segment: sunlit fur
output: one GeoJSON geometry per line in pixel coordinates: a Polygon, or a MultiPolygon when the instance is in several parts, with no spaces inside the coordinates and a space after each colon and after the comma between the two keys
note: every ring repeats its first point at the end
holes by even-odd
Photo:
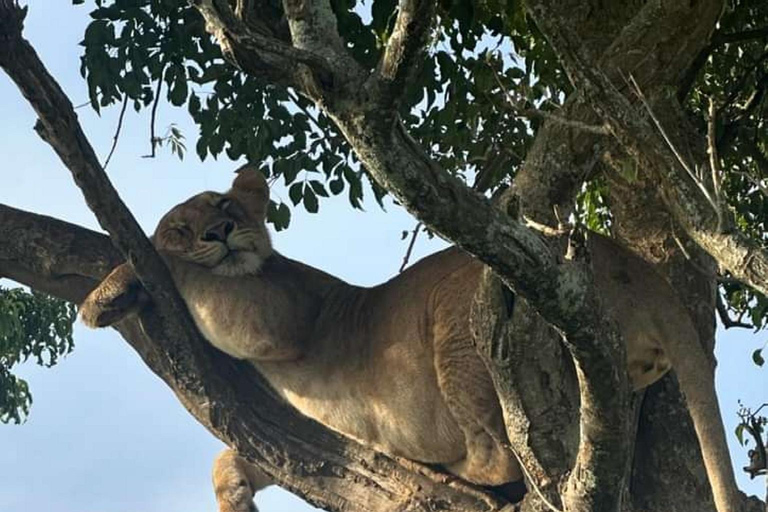
{"type": "Polygon", "coordinates": [[[253,502],[253,496],[255,492],[271,484],[270,479],[256,468],[237,455],[232,449],[226,449],[219,454],[214,461],[212,474],[214,488],[220,512],[259,512],[253,502]]]}
{"type": "Polygon", "coordinates": [[[161,219],[155,234],[155,245],[159,251],[172,259],[176,258],[209,268],[216,275],[231,277],[256,274],[266,260],[272,253],[272,247],[263,217],[265,206],[254,200],[255,194],[238,193],[233,190],[225,194],[206,192],[197,195],[173,209],[161,219]],[[206,232],[222,222],[231,222],[233,228],[224,241],[216,239],[206,239],[206,232]]]}
{"type": "MultiPolygon", "coordinates": [[[[355,287],[318,270],[273,253],[264,222],[268,198],[267,181],[258,173],[240,174],[227,194],[203,193],[174,208],[161,221],[153,241],[166,262],[199,330],[214,346],[232,356],[252,362],[280,396],[304,414],[326,426],[384,452],[431,464],[439,464],[455,475],[479,485],[496,486],[521,479],[520,468],[509,450],[500,405],[489,375],[472,342],[469,309],[485,266],[456,247],[427,257],[385,284],[371,288],[355,287]]],[[[636,388],[652,384],[674,365],[702,447],[702,454],[715,495],[723,496],[735,487],[712,377],[712,362],[702,349],[696,328],[679,296],[650,265],[608,239],[594,234],[587,240],[597,288],[608,317],[616,322],[626,346],[629,377],[636,388]]],[[[81,308],[81,317],[92,326],[112,325],[141,308],[141,285],[127,263],[113,271],[88,297],[81,308]]],[[[237,488],[227,490],[240,502],[237,488]]]]}

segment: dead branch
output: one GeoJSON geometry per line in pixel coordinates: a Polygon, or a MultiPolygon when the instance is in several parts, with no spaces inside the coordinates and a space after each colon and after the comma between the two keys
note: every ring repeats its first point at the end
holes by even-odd
{"type": "Polygon", "coordinates": [[[720,293],[718,293],[716,299],[716,309],[721,322],[726,329],[735,328],[755,329],[753,325],[742,322],[739,319],[735,320],[731,318],[726,306],[720,293]]]}
{"type": "Polygon", "coordinates": [[[412,231],[410,241],[405,254],[401,265],[399,269],[399,273],[402,273],[405,269],[410,259],[413,248],[420,229],[422,228],[422,223],[418,221],[416,225],[412,231]]]}
{"type": "Polygon", "coordinates": [[[122,127],[123,126],[124,116],[127,108],[128,100],[127,94],[124,98],[122,107],[120,112],[116,129],[111,147],[102,167],[105,171],[116,149],[122,127]]]}
{"type": "Polygon", "coordinates": [[[499,88],[504,94],[507,100],[506,105],[514,112],[525,117],[551,121],[573,129],[597,135],[609,135],[610,133],[605,126],[596,125],[592,125],[551,112],[529,107],[523,105],[523,99],[513,97],[512,93],[503,84],[497,72],[489,65],[499,88]]]}
{"type": "Polygon", "coordinates": [[[154,99],[151,111],[150,122],[150,137],[151,151],[148,155],[143,155],[143,158],[155,158],[156,154],[156,148],[158,144],[158,138],[156,135],[156,115],[161,95],[163,80],[167,63],[164,63],[160,71],[154,95],[154,99]]]}

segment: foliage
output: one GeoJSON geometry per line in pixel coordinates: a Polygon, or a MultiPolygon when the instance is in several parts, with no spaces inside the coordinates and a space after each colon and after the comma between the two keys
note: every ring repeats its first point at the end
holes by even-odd
{"type": "MultiPolygon", "coordinates": [[[[728,36],[768,28],[768,4],[762,0],[733,0],[724,14],[718,34],[714,38],[711,55],[703,67],[698,80],[688,96],[688,107],[698,121],[702,131],[706,130],[708,104],[711,97],[717,108],[716,120],[719,153],[722,160],[725,198],[733,211],[739,228],[764,245],[768,244],[768,191],[765,187],[768,179],[768,123],[765,116],[768,108],[768,35],[751,39],[717,43],[719,36],[722,41],[729,41],[728,36]]],[[[741,319],[745,318],[757,329],[765,328],[768,317],[768,299],[736,282],[728,281],[722,287],[730,311],[741,319]]]]}
{"type": "Polygon", "coordinates": [[[32,399],[27,383],[10,372],[14,366],[31,358],[39,365],[49,367],[54,365],[60,357],[70,352],[73,348],[72,327],[76,315],[74,306],[65,302],[37,292],[28,292],[20,288],[8,289],[0,287],[0,422],[6,423],[10,422],[21,423],[28,414],[32,399]]]}
{"type": "MultiPolygon", "coordinates": [[[[229,158],[262,162],[265,174],[285,181],[293,207],[301,203],[309,212],[317,212],[321,198],[346,192],[353,207],[361,207],[363,169],[329,119],[293,91],[265,84],[242,73],[223,60],[218,47],[205,32],[200,16],[183,0],[98,0],[83,41],[82,73],[86,77],[94,109],[121,102],[126,95],[137,110],[151,106],[164,83],[166,100],[176,106],[185,105],[200,130],[195,148],[201,159],[226,153],[229,158]]],[[[524,90],[528,101],[550,108],[558,103],[568,90],[568,82],[555,63],[554,54],[535,32],[518,2],[496,0],[487,2],[443,2],[435,44],[403,106],[402,115],[411,132],[443,167],[465,178],[482,177],[484,191],[492,188],[514,173],[524,157],[537,125],[514,115],[506,105],[505,89],[524,90]],[[503,49],[514,47],[515,56],[503,49]]],[[[369,10],[356,0],[333,0],[340,31],[358,61],[372,70],[393,24],[396,2],[389,0],[374,1],[369,10]]],[[[272,203],[268,218],[279,229],[289,226],[290,208],[285,204],[272,203]]],[[[385,191],[372,183],[376,199],[380,201],[385,191]]]]}
{"type": "MultiPolygon", "coordinates": [[[[164,99],[173,105],[186,107],[200,130],[195,149],[201,159],[225,153],[229,158],[261,162],[263,172],[275,179],[282,178],[289,189],[288,197],[271,204],[267,215],[278,230],[289,226],[292,204],[316,213],[325,197],[346,192],[352,207],[361,207],[365,171],[329,118],[293,91],[260,82],[224,61],[217,45],[205,32],[201,17],[183,0],[97,0],[84,39],[81,71],[87,79],[92,106],[97,110],[129,98],[137,110],[151,106],[165,85],[164,99]]],[[[465,180],[480,192],[490,193],[509,182],[525,158],[540,122],[521,118],[509,105],[509,92],[514,94],[518,106],[556,110],[572,90],[553,52],[518,0],[442,0],[428,55],[402,106],[401,116],[411,133],[443,168],[465,180]]],[[[709,98],[716,102],[725,196],[736,215],[739,228],[765,243],[768,211],[768,130],[765,125],[768,81],[768,37],[735,38],[731,35],[768,27],[768,4],[763,0],[732,0],[692,86],[685,92],[685,104],[703,135],[706,131],[709,98]]],[[[396,0],[332,0],[341,33],[356,61],[372,70],[394,25],[396,0]]],[[[731,311],[741,317],[748,317],[756,328],[763,328],[768,317],[768,299],[729,281],[722,290],[731,311]]],[[[603,182],[587,183],[578,204],[579,220],[593,229],[608,230],[611,212],[603,182]]],[[[380,201],[385,191],[372,183],[375,198],[380,201]]],[[[269,0],[262,4],[279,11],[280,2],[269,0]]]]}

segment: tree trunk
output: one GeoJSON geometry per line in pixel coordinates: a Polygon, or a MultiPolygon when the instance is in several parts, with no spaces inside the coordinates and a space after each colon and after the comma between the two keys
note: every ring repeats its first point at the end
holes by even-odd
{"type": "MultiPolygon", "coordinates": [[[[546,236],[503,212],[440,169],[406,131],[396,115],[399,98],[422,54],[435,8],[431,1],[403,0],[381,64],[373,71],[362,69],[347,52],[337,33],[335,18],[326,0],[284,0],[284,18],[266,21],[282,29],[271,36],[250,29],[240,1],[235,13],[226,0],[195,0],[196,5],[227,56],[248,72],[277,84],[293,86],[331,117],[372,176],[423,223],[489,265],[473,309],[473,332],[501,397],[509,436],[533,484],[522,510],[615,511],[714,511],[695,435],[672,376],[649,389],[638,412],[634,415],[624,366],[624,349],[615,327],[604,319],[589,265],[563,257],[563,241],[546,236]],[[513,300],[504,287],[516,290],[513,300]]],[[[710,353],[714,337],[714,260],[762,291],[768,281],[767,255],[735,234],[714,232],[695,198],[686,198],[679,169],[645,124],[633,124],[636,114],[619,79],[628,69],[644,88],[676,87],[708,40],[722,8],[722,1],[676,2],[555,2],[528,0],[530,12],[554,46],[577,89],[564,112],[606,122],[616,137],[610,139],[556,124],[543,127],[514,187],[523,215],[545,226],[554,224],[553,206],[566,212],[584,178],[594,175],[606,149],[644,164],[644,176],[636,183],[611,182],[617,238],[660,269],[685,298],[710,353]],[[738,266],[745,252],[751,256],[749,269],[738,266]],[[686,245],[686,258],[675,239],[686,245]]],[[[505,505],[484,491],[411,462],[397,461],[343,438],[302,417],[278,400],[255,370],[212,349],[197,332],[165,269],[104,175],[66,97],[21,35],[23,12],[9,0],[0,1],[0,63],[41,117],[38,132],[59,154],[122,255],[131,261],[156,305],[118,326],[121,334],[172,390],[197,420],[288,489],[327,510],[492,511],[505,505]]],[[[120,257],[107,238],[63,222],[0,206],[0,275],[77,303],[120,257]]],[[[744,500],[744,511],[760,510],[760,502],[744,500]]]]}

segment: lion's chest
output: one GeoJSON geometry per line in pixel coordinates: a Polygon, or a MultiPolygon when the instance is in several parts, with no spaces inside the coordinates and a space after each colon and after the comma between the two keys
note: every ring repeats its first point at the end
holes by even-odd
{"type": "Polygon", "coordinates": [[[252,308],[248,304],[232,299],[237,294],[229,293],[214,286],[179,286],[180,290],[195,323],[203,336],[215,347],[233,357],[240,359],[253,359],[259,348],[264,345],[263,340],[265,333],[254,324],[252,308]]]}

